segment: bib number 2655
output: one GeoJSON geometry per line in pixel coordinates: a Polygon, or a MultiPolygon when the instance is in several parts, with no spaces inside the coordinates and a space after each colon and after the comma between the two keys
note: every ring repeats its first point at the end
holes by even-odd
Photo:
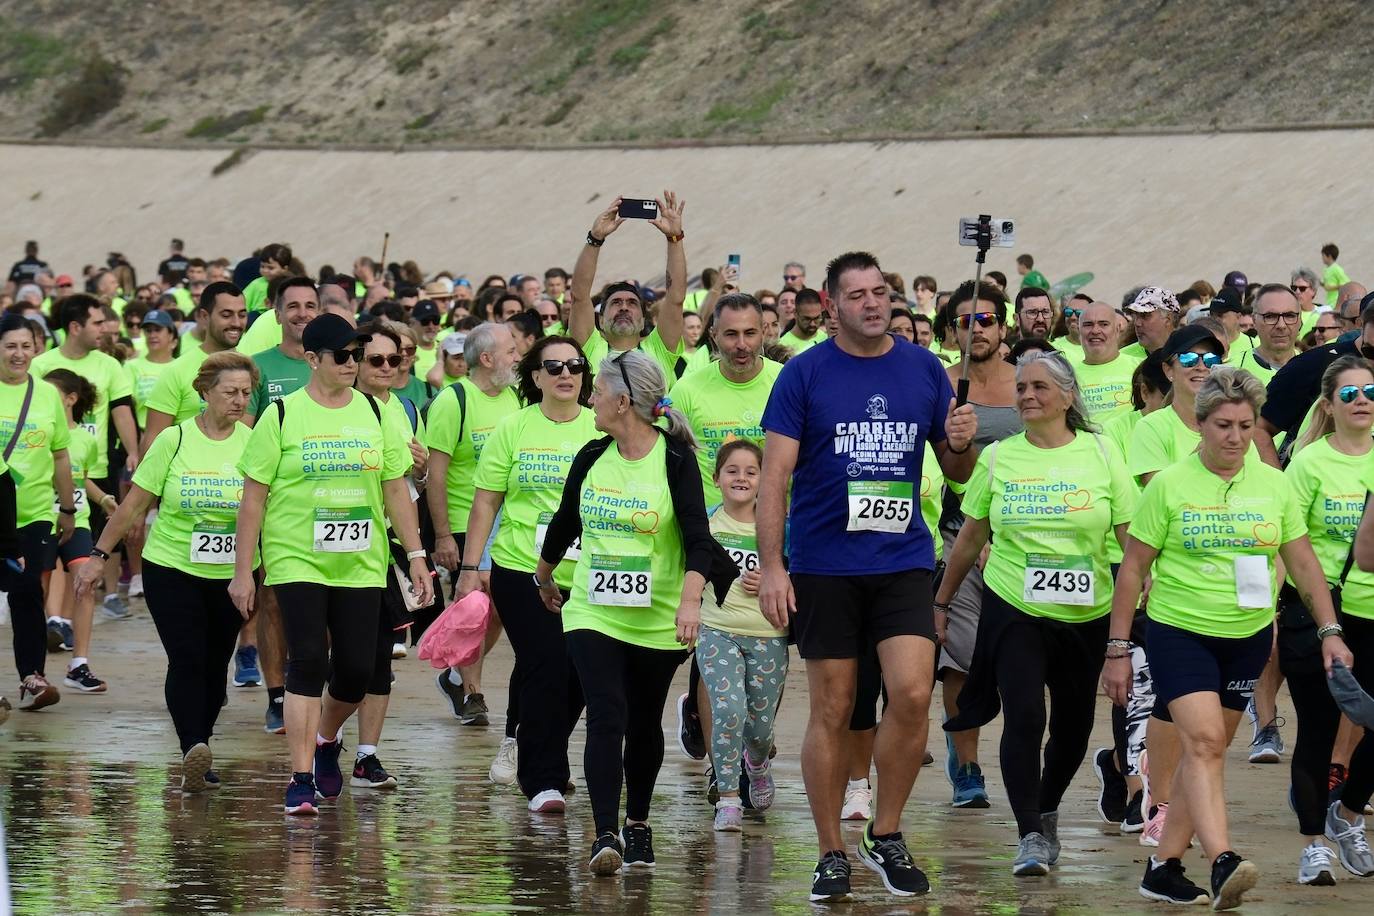
{"type": "Polygon", "coordinates": [[[848,531],[870,531],[890,533],[903,533],[907,531],[914,512],[913,485],[907,482],[887,481],[850,481],[848,485],[848,531]]]}

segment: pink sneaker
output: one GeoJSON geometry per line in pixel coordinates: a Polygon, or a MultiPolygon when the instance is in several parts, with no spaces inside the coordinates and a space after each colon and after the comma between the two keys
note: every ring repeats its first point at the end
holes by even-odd
{"type": "Polygon", "coordinates": [[[1142,846],[1158,847],[1164,831],[1168,807],[1168,803],[1160,803],[1153,813],[1147,813],[1143,830],[1139,841],[1142,846]]]}

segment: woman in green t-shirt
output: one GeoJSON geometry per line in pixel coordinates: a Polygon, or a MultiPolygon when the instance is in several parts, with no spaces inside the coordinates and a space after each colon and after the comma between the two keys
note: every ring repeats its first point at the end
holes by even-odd
{"type": "Polygon", "coordinates": [[[1002,772],[1019,833],[1019,851],[1012,865],[1013,875],[1044,875],[1059,861],[1058,805],[1085,757],[1094,719],[1099,662],[1106,645],[1112,585],[1106,542],[1122,541],[1137,495],[1123,461],[1090,425],[1073,368],[1061,354],[1032,350],[1021,355],[1016,368],[1016,407],[1025,431],[984,448],[966,486],[962,509],[966,520],[952,548],[935,602],[937,626],[943,629],[949,606],[967,574],[991,538],[992,547],[983,572],[985,587],[970,676],[959,697],[960,714],[944,726],[951,732],[985,725],[996,716],[999,696],[1004,716],[1000,756],[1002,772]],[[1045,694],[1047,688],[1053,709],[1047,742],[1045,694]]]}
{"type": "Polygon", "coordinates": [[[1147,638],[1156,699],[1155,716],[1173,720],[1182,746],[1169,810],[1156,855],[1149,860],[1139,891],[1148,898],[1177,903],[1200,903],[1210,895],[1185,877],[1181,861],[1195,833],[1211,866],[1211,896],[1215,909],[1233,908],[1260,877],[1258,868],[1231,850],[1224,790],[1225,753],[1272,648],[1277,558],[1281,559],[1317,623],[1325,669],[1336,660],[1352,665],[1296,495],[1282,471],[1246,458],[1265,391],[1260,382],[1244,370],[1220,366],[1198,388],[1194,406],[1201,439],[1198,451],[1156,473],[1145,488],[1132,523],[1112,602],[1111,632],[1102,683],[1111,701],[1122,706],[1131,694],[1130,628],[1147,573],[1151,576],[1147,638]]]}
{"type": "Polygon", "coordinates": [[[1127,455],[1128,468],[1143,487],[1154,474],[1196,450],[1199,434],[1195,411],[1196,395],[1215,367],[1221,364],[1224,351],[1222,343],[1206,328],[1196,325],[1188,325],[1173,332],[1161,349],[1164,361],[1164,372],[1171,384],[1170,396],[1162,408],[1142,418],[1131,433],[1127,455]]]}
{"type": "MultiPolygon", "coordinates": [[[[563,792],[569,780],[568,739],[581,714],[583,701],[580,683],[570,661],[560,619],[548,613],[533,579],[550,521],[558,507],[569,468],[576,454],[597,434],[593,413],[587,406],[592,388],[591,371],[582,349],[569,337],[538,338],[518,365],[518,393],[527,406],[499,422],[484,446],[474,479],[475,489],[464,542],[465,553],[455,591],[458,599],[482,587],[490,593],[515,653],[512,708],[520,710],[515,771],[531,812],[558,813],[565,809],[563,792]],[[492,546],[489,582],[478,568],[498,511],[502,522],[492,546]]],[[[554,571],[554,582],[567,600],[578,555],[574,546],[554,571]]]]}
{"type": "Polygon", "coordinates": [[[193,381],[194,390],[206,401],[204,412],[158,434],[135,472],[129,492],[107,523],[90,554],[99,561],[79,565],[75,571],[77,595],[89,594],[102,575],[103,560],[132,526],[141,524],[156,499],[160,501],[158,515],[144,546],[145,601],[167,654],[166,699],[183,755],[182,790],[191,794],[220,786],[208,744],[226,695],[226,670],[244,619],[226,590],[235,558],[234,524],[244,480],[235,469],[251,432],[241,421],[259,377],[253,361],[234,350],[208,355],[193,381]]]}
{"type": "Polygon", "coordinates": [[[583,447],[571,465],[557,512],[551,520],[535,574],[542,599],[550,610],[561,611],[568,650],[581,681],[588,714],[584,766],[597,836],[589,859],[595,874],[613,874],[621,868],[653,866],[652,833],[646,821],[663,753],[662,713],[673,675],[698,637],[703,589],[717,549],[705,513],[701,474],[694,452],[697,444],[685,415],[670,406],[663,371],[653,357],[632,349],[603,361],[596,375],[593,402],[596,428],[608,435],[583,447]],[[566,604],[554,571],[580,537],[580,551],[566,604]],[[622,780],[628,792],[623,828],[619,814],[622,780]]]}
{"type": "Polygon", "coordinates": [[[391,645],[377,638],[389,553],[386,538],[388,523],[404,546],[413,593],[419,606],[429,605],[433,588],[419,539],[417,518],[403,477],[413,464],[404,440],[373,398],[353,388],[367,338],[336,313],[325,313],[310,320],[301,339],[312,376],[305,387],[280,400],[257,420],[239,465],[246,481],[237,522],[235,570],[228,590],[240,612],[251,612],[256,590],[252,568],[256,545],[261,535],[265,584],[274,587],[281,609],[289,659],[286,680],[285,715],[293,776],[285,794],[287,814],[317,814],[316,794],[333,799],[342,791],[343,779],[339,764],[342,725],[361,703],[381,655],[390,656],[391,645]],[[321,701],[326,679],[330,690],[321,701]]]}
{"type": "MultiPolygon", "coordinates": [[[[1352,546],[1371,481],[1369,461],[1374,448],[1374,364],[1354,354],[1338,358],[1324,371],[1316,413],[1285,473],[1292,483],[1348,645],[1359,659],[1374,659],[1374,574],[1353,568],[1352,546]]],[[[1292,758],[1293,806],[1298,816],[1300,832],[1308,841],[1299,861],[1300,884],[1332,884],[1335,853],[1321,842],[1324,834],[1337,842],[1340,862],[1352,873],[1363,876],[1374,874],[1374,859],[1365,840],[1364,809],[1374,788],[1374,738],[1365,730],[1346,766],[1332,761],[1341,715],[1330,693],[1304,604],[1290,585],[1280,592],[1279,664],[1288,684],[1298,722],[1298,739],[1292,758]],[[1344,775],[1333,799],[1328,779],[1334,772],[1344,775]]],[[[1352,671],[1365,690],[1374,690],[1374,670],[1367,661],[1352,671]]]]}

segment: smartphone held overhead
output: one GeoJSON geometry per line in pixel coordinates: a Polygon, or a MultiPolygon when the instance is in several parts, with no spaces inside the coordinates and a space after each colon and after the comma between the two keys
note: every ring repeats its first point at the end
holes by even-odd
{"type": "Polygon", "coordinates": [[[741,256],[737,253],[728,254],[727,261],[727,278],[732,282],[738,286],[741,272],[740,268],[741,262],[741,256]]]}
{"type": "Polygon", "coordinates": [[[658,203],[653,199],[621,198],[618,214],[621,218],[654,219],[658,218],[658,203]]]}

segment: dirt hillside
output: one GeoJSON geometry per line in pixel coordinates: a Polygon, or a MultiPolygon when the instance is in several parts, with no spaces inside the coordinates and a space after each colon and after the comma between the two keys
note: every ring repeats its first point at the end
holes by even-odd
{"type": "Polygon", "coordinates": [[[1216,129],[1275,124],[1374,121],[1374,78],[1356,39],[1374,27],[1374,4],[1345,0],[1312,5],[1275,0],[1158,0],[1125,4],[1111,0],[856,0],[842,4],[816,0],[463,0],[238,2],[4,0],[0,13],[0,136],[164,145],[221,142],[360,145],[489,144],[549,145],[681,141],[847,139],[957,131],[1011,133],[1148,128],[1216,129]]]}

